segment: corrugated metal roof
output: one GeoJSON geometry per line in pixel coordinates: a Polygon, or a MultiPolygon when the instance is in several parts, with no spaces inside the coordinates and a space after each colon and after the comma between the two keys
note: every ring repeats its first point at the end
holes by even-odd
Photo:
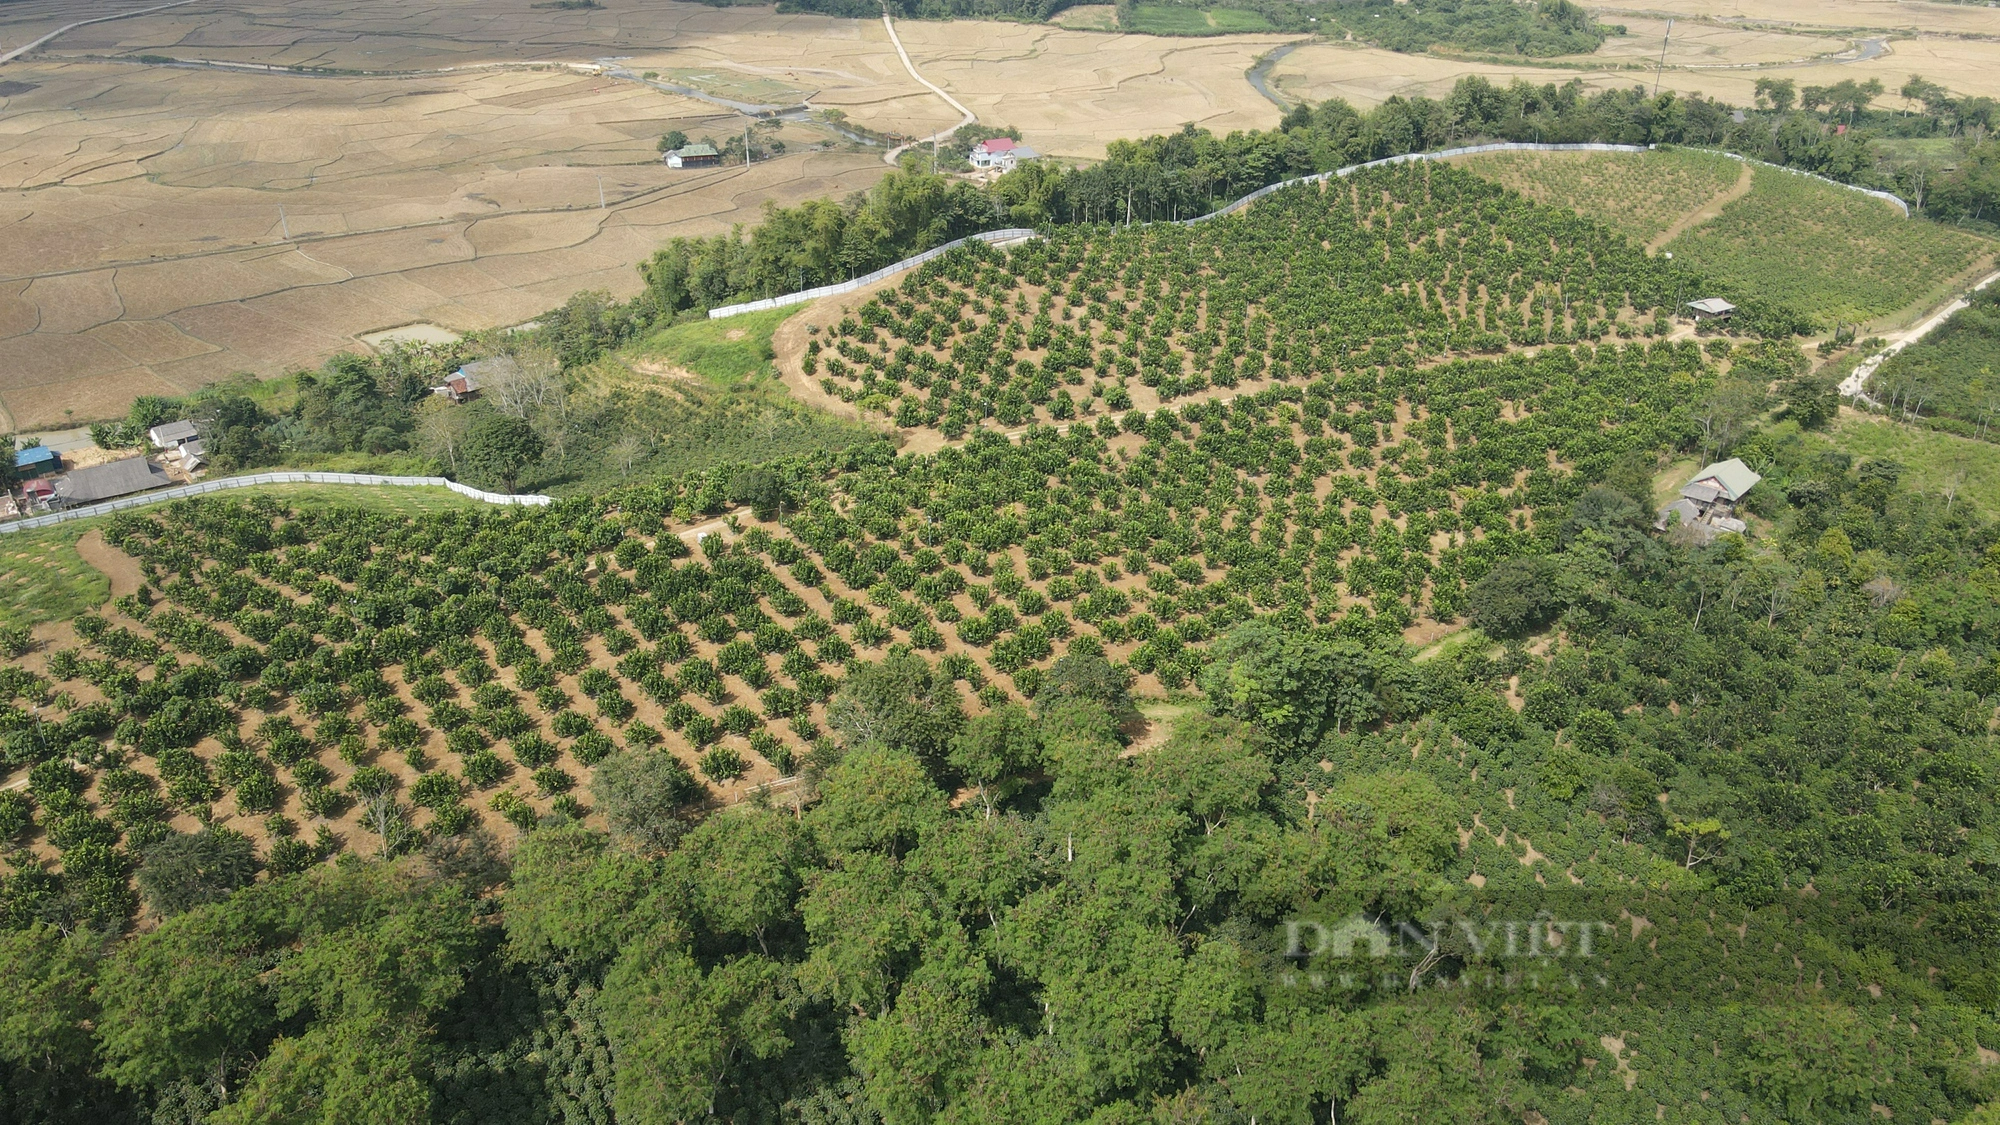
{"type": "Polygon", "coordinates": [[[1712,482],[1720,487],[1724,495],[1732,502],[1738,500],[1751,488],[1761,481],[1761,476],[1739,459],[1733,458],[1712,464],[1698,472],[1690,483],[1695,484],[1712,482]]]}
{"type": "Polygon", "coordinates": [[[149,436],[156,445],[164,446],[169,444],[193,439],[197,434],[197,429],[190,420],[178,420],[158,425],[149,431],[149,436]]]}
{"type": "Polygon", "coordinates": [[[165,472],[142,457],[134,457],[71,471],[56,481],[56,494],[68,503],[88,503],[143,491],[169,483],[165,472]]]}

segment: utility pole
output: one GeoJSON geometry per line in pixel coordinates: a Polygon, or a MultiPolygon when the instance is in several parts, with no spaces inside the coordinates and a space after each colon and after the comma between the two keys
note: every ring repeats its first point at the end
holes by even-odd
{"type": "Polygon", "coordinates": [[[279,205],[278,209],[280,213],[281,227],[283,234],[283,240],[288,241],[290,237],[289,232],[288,224],[283,207],[279,205]]]}
{"type": "Polygon", "coordinates": [[[747,168],[752,163],[751,148],[751,126],[746,122],[745,135],[745,163],[747,168]]]}
{"type": "Polygon", "coordinates": [[[1666,55],[1674,21],[1669,18],[1663,42],[1662,51],[1659,64],[1656,70],[1656,80],[1652,96],[1657,97],[1666,55]]]}
{"type": "Polygon", "coordinates": [[[607,207],[602,178],[603,177],[599,176],[597,182],[600,198],[600,210],[605,210],[607,207]]]}

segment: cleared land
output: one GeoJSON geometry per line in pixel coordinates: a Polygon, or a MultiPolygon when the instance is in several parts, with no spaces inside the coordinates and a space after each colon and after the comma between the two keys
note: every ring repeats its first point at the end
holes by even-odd
{"type": "Polygon", "coordinates": [[[1990,442],[1962,437],[1844,410],[1839,424],[1825,440],[1830,447],[1863,460],[1892,460],[1905,465],[1909,487],[1942,498],[1950,494],[1957,502],[1970,502],[1986,514],[2000,513],[2000,447],[1990,442]]]}
{"type": "Polygon", "coordinates": [[[1753,189],[1710,221],[1695,227],[1669,243],[1666,249],[1743,291],[1782,301],[1826,321],[1870,322],[1935,302],[1969,272],[1990,262],[1996,246],[1991,241],[1937,224],[1905,219],[1896,209],[1870,197],[1784,171],[1756,166],[1753,189]]]}
{"type": "Polygon", "coordinates": [[[1727,157],[1693,151],[1657,151],[1644,154],[1500,152],[1462,158],[1456,164],[1542,203],[1571,207],[1581,214],[1603,221],[1644,245],[1684,220],[1696,216],[1711,202],[1734,188],[1745,173],[1745,164],[1727,157]]]}
{"type": "Polygon", "coordinates": [[[1988,239],[1937,224],[1906,219],[1892,206],[1857,192],[1773,168],[1751,165],[1745,191],[1745,163],[1691,150],[1644,153],[1499,153],[1466,158],[1457,164],[1542,202],[1566,206],[1615,228],[1656,250],[1664,249],[1739,291],[1786,303],[1825,321],[1868,322],[1883,327],[1933,304],[1990,262],[1999,246],[1988,239]]]}

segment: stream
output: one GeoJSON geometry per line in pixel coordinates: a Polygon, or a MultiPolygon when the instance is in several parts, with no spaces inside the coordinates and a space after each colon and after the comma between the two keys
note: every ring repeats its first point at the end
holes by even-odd
{"type": "Polygon", "coordinates": [[[1294,42],[1279,47],[1259,58],[1246,73],[1245,77],[1258,93],[1284,111],[1289,112],[1293,105],[1272,90],[1267,82],[1276,64],[1302,44],[1294,42]]]}

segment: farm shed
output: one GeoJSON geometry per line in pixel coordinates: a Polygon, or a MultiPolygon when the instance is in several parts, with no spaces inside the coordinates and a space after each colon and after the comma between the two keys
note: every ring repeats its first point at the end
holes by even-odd
{"type": "Polygon", "coordinates": [[[1686,307],[1697,322],[1707,319],[1712,320],[1727,320],[1736,309],[1735,305],[1721,298],[1711,297],[1688,302],[1686,307]]]}
{"type": "Polygon", "coordinates": [[[162,449],[173,449],[197,437],[197,429],[190,420],[177,420],[156,426],[148,430],[148,440],[155,446],[162,449]]]}
{"type": "Polygon", "coordinates": [[[497,356],[468,363],[460,368],[442,384],[431,388],[432,393],[445,395],[452,403],[462,403],[477,395],[484,386],[518,372],[518,366],[511,357],[497,356]]]}
{"type": "Polygon", "coordinates": [[[143,457],[133,457],[72,471],[55,481],[55,496],[57,501],[66,506],[92,503],[147,490],[170,483],[165,471],[143,457]]]}
{"type": "Polygon", "coordinates": [[[690,168],[715,166],[720,164],[721,158],[719,153],[712,145],[701,142],[695,142],[669,152],[664,158],[664,162],[671,168],[690,168]]]}
{"type": "Polygon", "coordinates": [[[61,466],[59,454],[54,450],[45,446],[33,446],[16,451],[15,464],[18,473],[29,478],[60,470],[61,466]]]}
{"type": "Polygon", "coordinates": [[[1739,459],[1731,458],[1710,465],[1699,471],[1681,493],[1686,496],[1696,489],[1712,489],[1719,497],[1731,504],[1738,502],[1751,488],[1761,481],[1761,476],[1739,459]]]}
{"type": "Polygon", "coordinates": [[[1677,522],[1704,543],[1725,532],[1744,533],[1748,526],[1734,515],[1734,506],[1747,492],[1761,481],[1762,477],[1739,459],[1733,458],[1703,467],[1683,488],[1675,501],[1659,512],[1654,527],[1664,532],[1677,522]]]}

